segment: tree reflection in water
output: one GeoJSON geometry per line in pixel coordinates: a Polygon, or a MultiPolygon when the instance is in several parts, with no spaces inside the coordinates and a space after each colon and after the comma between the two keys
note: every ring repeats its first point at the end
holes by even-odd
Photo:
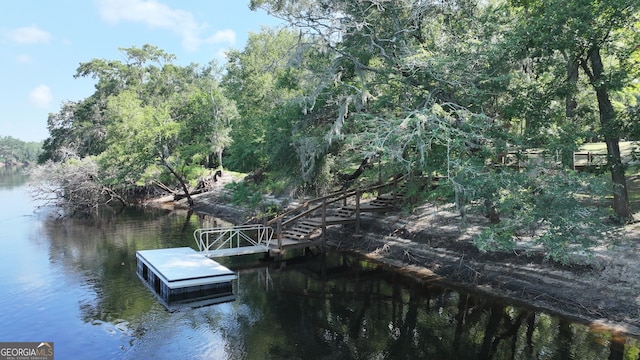
{"type": "MultiPolygon", "coordinates": [[[[609,331],[598,331],[587,326],[541,312],[440,286],[434,282],[417,279],[344,253],[287,258],[285,262],[262,263],[259,256],[219,259],[222,264],[237,272],[240,278],[233,284],[236,295],[235,302],[167,314],[135,275],[135,250],[142,249],[188,246],[193,244],[192,231],[202,225],[202,219],[195,216],[173,216],[168,213],[152,211],[101,217],[99,221],[46,222],[43,230],[48,242],[49,260],[60,267],[71,278],[80,278],[79,316],[85,323],[111,330],[107,338],[98,340],[103,347],[111,346],[111,337],[122,338],[126,345],[113,351],[127,358],[171,358],[177,356],[235,359],[593,359],[638,359],[639,340],[629,337],[616,338],[609,331]]],[[[82,326],[76,332],[87,331],[82,326]]]]}
{"type": "MultiPolygon", "coordinates": [[[[249,310],[238,313],[238,327],[226,334],[229,343],[235,344],[231,358],[344,359],[427,359],[438,358],[461,359],[595,359],[622,358],[623,353],[638,354],[638,340],[627,338],[627,344],[614,341],[610,333],[596,331],[586,326],[540,312],[513,306],[484,297],[461,293],[391,271],[382,266],[342,254],[330,254],[310,260],[308,256],[298,265],[293,258],[282,269],[274,265],[259,269],[239,270],[238,302],[249,310]]],[[[228,266],[233,266],[233,260],[229,260],[228,266]]]]}

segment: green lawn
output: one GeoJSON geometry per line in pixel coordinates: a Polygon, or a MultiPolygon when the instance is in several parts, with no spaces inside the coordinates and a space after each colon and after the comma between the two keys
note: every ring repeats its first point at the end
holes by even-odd
{"type": "MultiPolygon", "coordinates": [[[[640,212],[640,165],[634,164],[629,166],[626,173],[627,179],[627,189],[630,202],[630,206],[633,213],[640,212]]],[[[635,142],[620,142],[620,148],[623,162],[628,163],[632,160],[632,151],[636,144],[635,142]]],[[[584,152],[591,152],[601,154],[606,154],[606,143],[589,143],[581,146],[579,151],[584,152]]]]}
{"type": "MultiPolygon", "coordinates": [[[[597,143],[591,143],[583,144],[579,149],[580,152],[590,152],[600,154],[607,154],[606,144],[603,142],[599,142],[597,143]]],[[[631,160],[631,155],[633,148],[638,145],[634,142],[626,141],[628,142],[620,142],[620,148],[622,157],[625,162],[631,160]]]]}

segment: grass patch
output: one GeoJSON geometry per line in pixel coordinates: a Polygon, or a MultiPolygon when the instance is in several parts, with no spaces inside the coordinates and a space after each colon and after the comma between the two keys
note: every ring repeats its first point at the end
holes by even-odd
{"type": "Polygon", "coordinates": [[[627,171],[627,191],[629,199],[629,203],[632,213],[640,212],[640,175],[637,171],[631,172],[627,171]]]}
{"type": "MultiPolygon", "coordinates": [[[[627,142],[619,142],[620,150],[623,162],[628,162],[634,159],[632,157],[633,150],[638,146],[636,142],[625,141],[627,142]]],[[[589,152],[606,154],[607,152],[606,143],[602,142],[596,143],[585,143],[580,146],[578,151],[583,152],[589,152]]]]}

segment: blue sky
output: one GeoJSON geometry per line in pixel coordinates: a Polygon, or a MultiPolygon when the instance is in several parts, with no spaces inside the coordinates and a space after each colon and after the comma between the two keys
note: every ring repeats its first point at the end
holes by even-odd
{"type": "Polygon", "coordinates": [[[262,11],[252,12],[248,7],[248,1],[235,0],[22,0],[3,3],[0,15],[0,136],[10,136],[26,141],[41,141],[49,137],[46,126],[48,114],[58,112],[62,102],[82,100],[93,93],[94,79],[73,79],[79,64],[97,58],[103,59],[124,60],[122,52],[117,49],[150,44],[176,55],[176,64],[185,65],[192,63],[205,64],[214,59],[224,64],[224,52],[229,49],[243,49],[250,32],[257,33],[264,26],[274,27],[280,25],[279,21],[262,11]]]}

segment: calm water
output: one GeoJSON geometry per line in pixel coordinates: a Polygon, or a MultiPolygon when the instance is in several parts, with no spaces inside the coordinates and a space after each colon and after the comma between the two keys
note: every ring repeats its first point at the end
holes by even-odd
{"type": "Polygon", "coordinates": [[[612,335],[567,320],[415,281],[377,265],[339,254],[331,254],[326,257],[291,258],[283,265],[261,263],[259,257],[228,259],[222,262],[240,275],[233,284],[237,299],[233,302],[169,313],[136,277],[135,250],[194,245],[192,231],[203,225],[210,226],[215,219],[156,211],[131,211],[117,215],[106,215],[95,221],[53,221],[44,209],[37,210],[27,194],[26,179],[19,171],[4,169],[0,177],[0,341],[54,341],[55,359],[463,359],[638,359],[640,342],[633,338],[622,338],[612,341],[612,335]]]}

